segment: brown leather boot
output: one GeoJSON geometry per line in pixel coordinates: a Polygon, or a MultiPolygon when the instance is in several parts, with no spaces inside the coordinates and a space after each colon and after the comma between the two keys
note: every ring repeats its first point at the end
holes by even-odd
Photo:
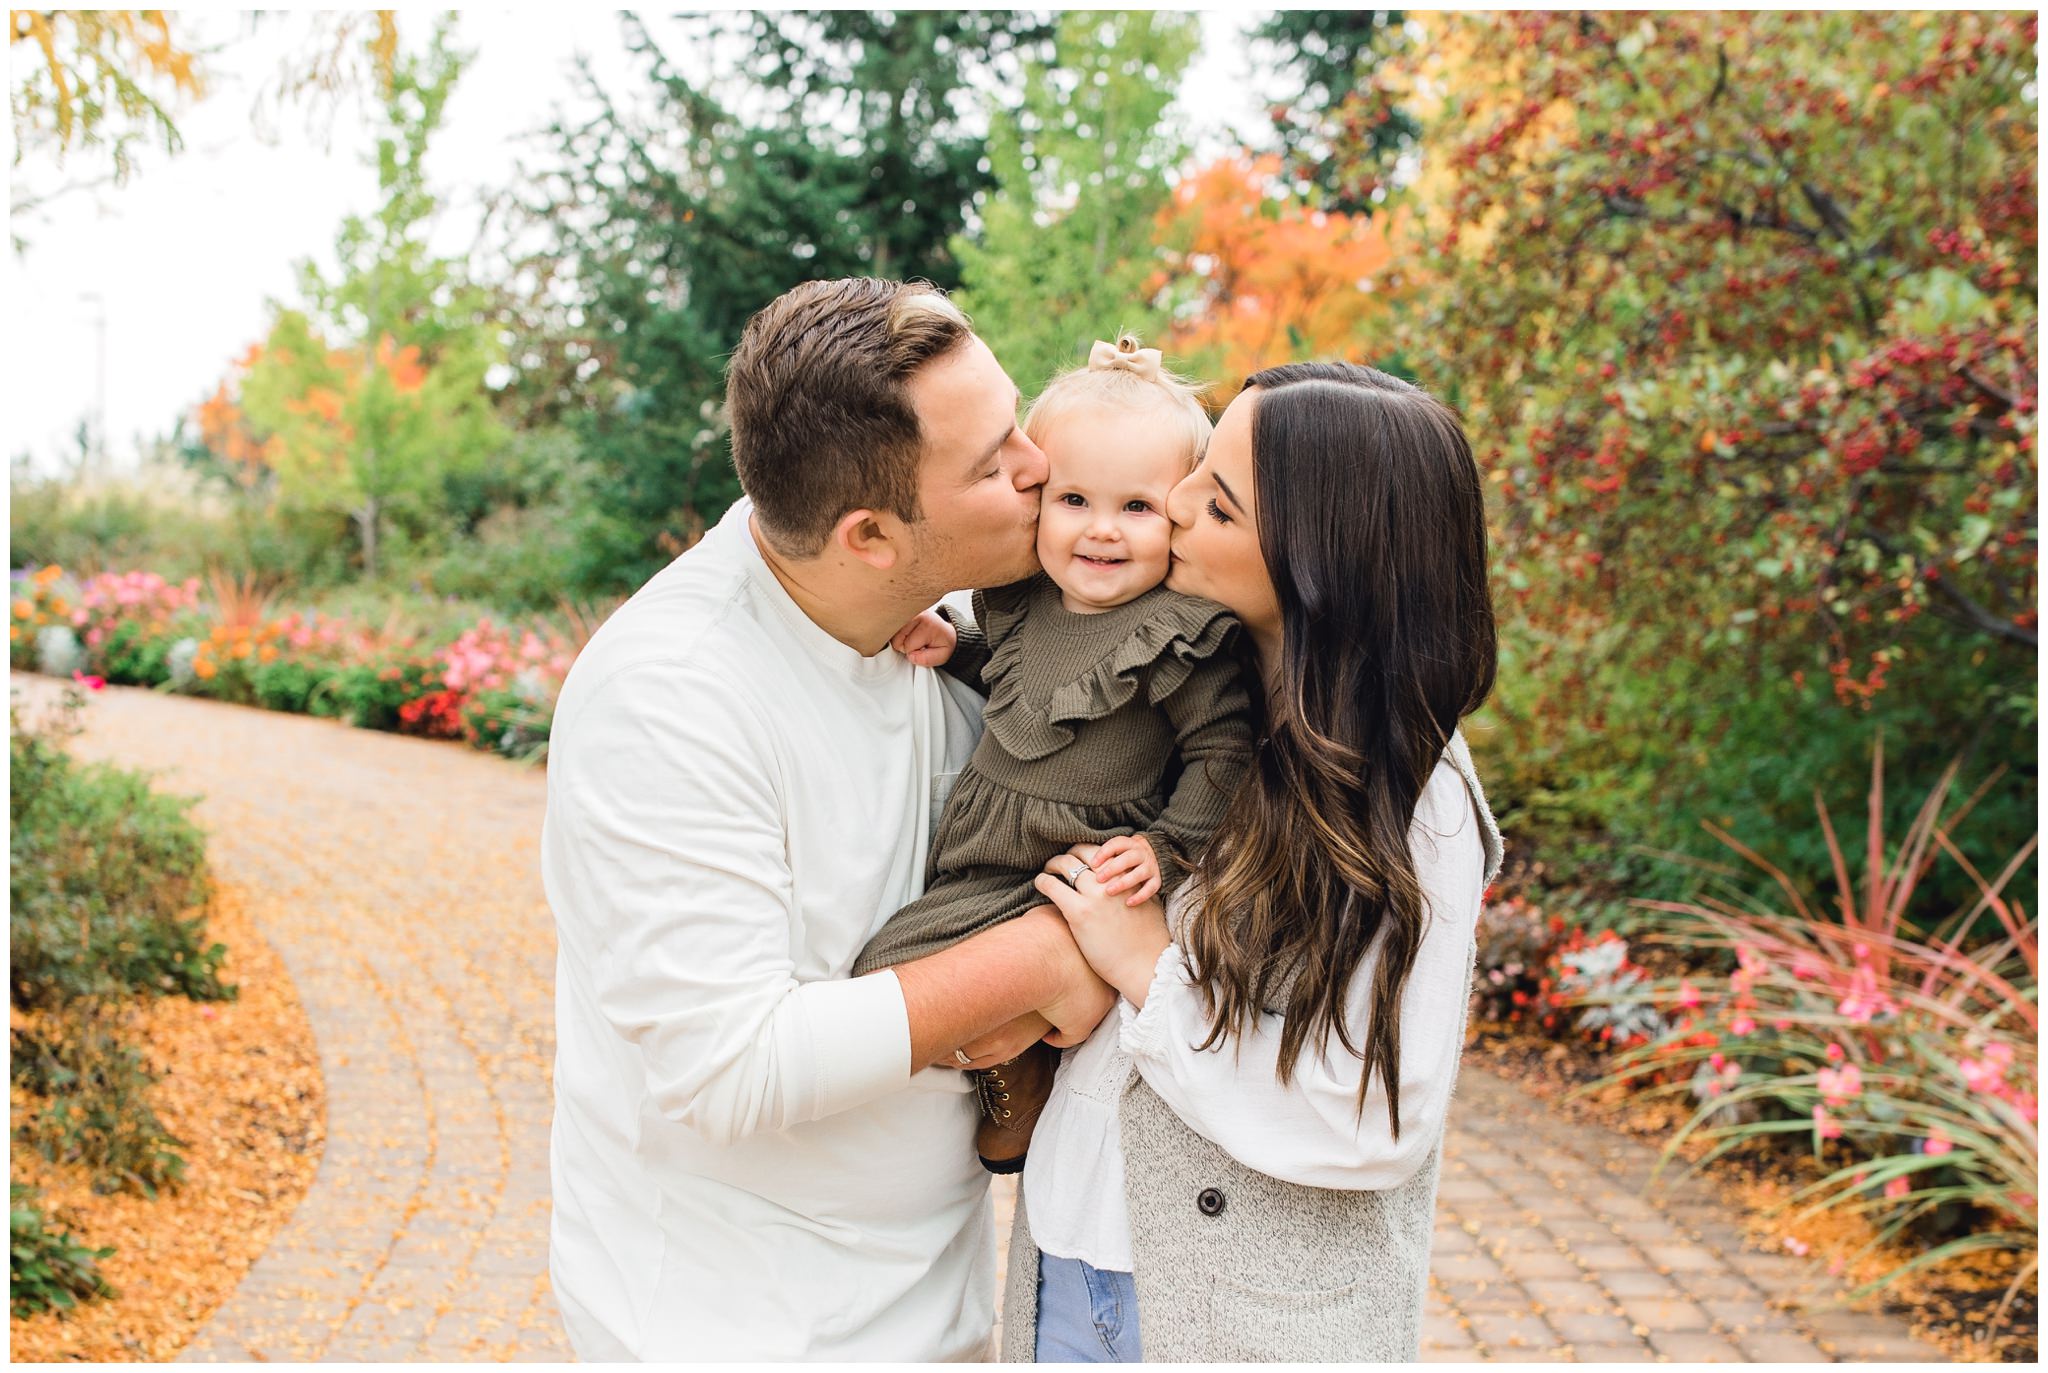
{"type": "Polygon", "coordinates": [[[1008,1062],[974,1073],[983,1111],[975,1136],[976,1151],[985,1170],[997,1174],[1014,1174],[1022,1170],[1035,1124],[1049,1098],[1060,1051],[1042,1041],[1008,1062]]]}

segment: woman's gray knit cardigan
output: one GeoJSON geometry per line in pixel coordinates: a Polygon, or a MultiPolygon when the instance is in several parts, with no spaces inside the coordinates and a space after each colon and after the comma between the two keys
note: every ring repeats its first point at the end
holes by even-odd
{"type": "MultiPolygon", "coordinates": [[[[1239,1163],[1186,1126],[1134,1069],[1123,1091],[1119,1115],[1141,1341],[1146,1361],[1412,1362],[1417,1361],[1442,1148],[1442,1130],[1425,1165],[1406,1182],[1385,1191],[1330,1190],[1284,1183],[1239,1163]]],[[[1031,1362],[1034,1353],[1038,1262],[1020,1191],[1003,1301],[1003,1361],[1031,1362]]],[[[1501,840],[1462,736],[1455,734],[1447,755],[1464,779],[1481,819],[1489,884],[1501,865],[1501,840]]],[[[1467,1006],[1458,1007],[1461,1039],[1467,1006]]]]}

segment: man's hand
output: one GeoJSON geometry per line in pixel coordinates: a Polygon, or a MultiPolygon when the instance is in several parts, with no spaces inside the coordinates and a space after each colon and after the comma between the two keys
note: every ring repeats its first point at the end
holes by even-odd
{"type": "Polygon", "coordinates": [[[1134,834],[1110,839],[1097,850],[1090,866],[1096,879],[1102,883],[1106,892],[1112,895],[1135,887],[1124,903],[1128,907],[1139,906],[1157,894],[1161,884],[1161,870],[1154,848],[1144,834],[1134,834]]]}
{"type": "Polygon", "coordinates": [[[897,631],[891,640],[891,646],[908,658],[914,666],[939,667],[949,660],[957,644],[957,631],[950,623],[934,612],[928,610],[921,613],[897,631]]]}
{"type": "Polygon", "coordinates": [[[1034,886],[1054,903],[1093,969],[1136,1007],[1142,1008],[1160,955],[1171,943],[1163,909],[1155,899],[1133,910],[1105,891],[1088,865],[1097,854],[1095,845],[1076,845],[1067,853],[1054,856],[1034,881],[1034,886]]]}
{"type": "Polygon", "coordinates": [[[910,1031],[910,1072],[952,1060],[956,1047],[990,1039],[1035,1009],[1054,1030],[1044,1040],[1062,1048],[1083,1042],[1114,1005],[1116,993],[1090,967],[1066,922],[1052,906],[1040,906],[934,954],[897,966],[893,971],[902,990],[910,1031]]]}

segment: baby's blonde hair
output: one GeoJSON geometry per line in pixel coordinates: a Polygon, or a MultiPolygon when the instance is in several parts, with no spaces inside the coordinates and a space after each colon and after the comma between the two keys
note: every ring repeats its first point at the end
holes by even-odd
{"type": "Polygon", "coordinates": [[[1106,366],[1085,363],[1056,375],[1042,390],[1026,411],[1022,427],[1035,444],[1054,421],[1091,403],[1123,407],[1149,403],[1162,405],[1184,429],[1187,442],[1186,470],[1192,471],[1201,461],[1214,427],[1199,397],[1205,387],[1168,370],[1162,365],[1128,365],[1140,361],[1140,346],[1135,334],[1119,333],[1114,348],[1120,363],[1106,366]]]}

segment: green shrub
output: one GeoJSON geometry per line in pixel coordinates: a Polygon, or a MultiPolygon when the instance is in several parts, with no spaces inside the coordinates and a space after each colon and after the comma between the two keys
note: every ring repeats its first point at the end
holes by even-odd
{"type": "Polygon", "coordinates": [[[156,794],[141,775],[72,759],[63,747],[81,698],[71,692],[58,718],[24,722],[17,708],[10,706],[10,905],[11,999],[16,1006],[42,1007],[122,989],[211,1000],[231,999],[235,991],[218,977],[225,946],[205,944],[203,918],[188,915],[209,896],[202,834],[187,815],[191,801],[156,794]]]}
{"type": "Polygon", "coordinates": [[[170,679],[169,653],[181,634],[175,632],[154,636],[141,624],[126,622],[117,625],[93,652],[101,674],[108,683],[119,685],[155,686],[170,679]]]}
{"type": "Polygon", "coordinates": [[[266,709],[294,713],[309,713],[313,696],[332,674],[328,668],[297,660],[280,658],[268,663],[260,663],[250,674],[255,703],[266,709]]]}
{"type": "Polygon", "coordinates": [[[517,691],[494,690],[475,693],[463,708],[462,719],[466,735],[476,746],[516,759],[525,760],[544,753],[550,732],[552,712],[548,703],[532,701],[517,691]]]}
{"type": "Polygon", "coordinates": [[[349,665],[336,672],[326,683],[323,693],[334,714],[354,727],[396,732],[402,724],[400,710],[409,702],[444,691],[442,665],[430,658],[393,658],[349,665]]]}
{"type": "Polygon", "coordinates": [[[96,1271],[96,1262],[114,1254],[113,1248],[93,1248],[80,1244],[68,1231],[53,1229],[38,1205],[36,1189],[10,1182],[10,1304],[13,1317],[24,1318],[49,1309],[71,1310],[80,1300],[118,1295],[96,1271]]]}
{"type": "Polygon", "coordinates": [[[153,1198],[160,1187],[177,1185],[184,1177],[183,1141],[169,1134],[147,1099],[155,1079],[138,1051],[120,1041],[113,1006],[78,1000],[49,1015],[35,1032],[14,1031],[10,1037],[10,1076],[12,1082],[43,1101],[15,1130],[16,1141],[36,1149],[51,1162],[82,1165],[91,1172],[96,1191],[128,1190],[153,1198]]]}

